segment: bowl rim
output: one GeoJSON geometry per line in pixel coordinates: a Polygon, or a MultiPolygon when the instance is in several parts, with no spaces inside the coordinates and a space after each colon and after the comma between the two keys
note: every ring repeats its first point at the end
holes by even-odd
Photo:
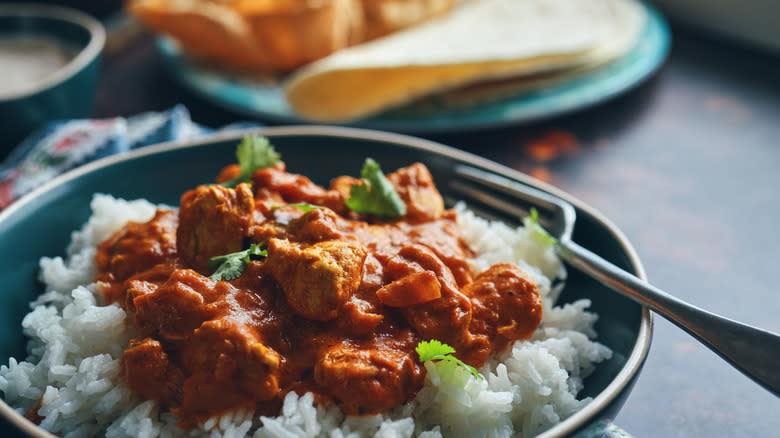
{"type": "MultiPolygon", "coordinates": [[[[312,136],[355,139],[381,142],[432,153],[472,164],[543,190],[563,199],[596,219],[617,241],[626,254],[639,279],[646,280],[646,274],[637,253],[623,232],[599,211],[568,193],[552,185],[488,159],[453,147],[429,140],[402,134],[358,128],[320,125],[296,125],[250,128],[218,132],[189,139],[160,143],[125,153],[106,157],[84,165],[58,176],[16,201],[0,213],[0,222],[42,194],[80,176],[117,163],[163,152],[208,145],[214,143],[233,140],[238,141],[245,135],[254,134],[278,137],[312,136]]],[[[611,382],[584,407],[552,428],[540,434],[534,438],[554,438],[568,436],[579,430],[616,399],[625,389],[629,388],[644,363],[650,347],[653,329],[653,315],[646,306],[642,306],[640,323],[636,341],[622,368],[611,382]]],[[[52,434],[42,429],[11,408],[4,400],[0,397],[0,416],[33,438],[56,438],[52,434]]]]}
{"type": "Polygon", "coordinates": [[[84,69],[95,59],[99,56],[105,46],[106,38],[106,32],[104,26],[95,18],[88,14],[72,8],[54,5],[31,3],[5,3],[0,5],[0,17],[17,18],[44,18],[58,20],[79,26],[88,31],[90,35],[87,45],[79,48],[79,52],[64,66],[48,75],[42,80],[29,87],[26,87],[0,95],[0,103],[12,101],[29,97],[52,88],[66,81],[84,69]]]}

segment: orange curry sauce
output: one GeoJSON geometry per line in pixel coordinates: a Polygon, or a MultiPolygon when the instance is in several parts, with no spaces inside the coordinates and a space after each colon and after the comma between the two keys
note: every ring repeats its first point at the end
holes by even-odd
{"type": "MultiPolygon", "coordinates": [[[[388,224],[348,210],[345,204],[351,186],[360,180],[344,176],[336,178],[327,190],[303,176],[287,173],[283,163],[253,173],[252,184],[239,184],[234,190],[218,185],[200,186],[182,195],[179,211],[160,209],[149,223],[129,223],[98,247],[98,279],[108,303],[117,302],[128,312],[138,331],[122,357],[122,373],[130,389],[181,416],[183,428],[233,409],[250,409],[265,415],[278,415],[285,393],[312,391],[320,402],[335,402],[349,415],[381,412],[412,399],[423,383],[425,371],[414,350],[419,341],[435,339],[453,346],[462,361],[480,367],[491,352],[504,349],[515,340],[531,337],[542,317],[541,298],[531,278],[514,264],[502,263],[476,274],[468,261],[474,255],[460,237],[455,212],[447,210],[426,166],[417,163],[387,176],[407,206],[407,214],[388,224]],[[226,282],[210,279],[209,258],[246,249],[250,243],[263,244],[268,257],[250,262],[240,278],[226,282]],[[288,204],[302,202],[323,206],[307,212],[288,204]]],[[[241,170],[235,165],[224,168],[217,181],[228,181],[241,170]]]]}

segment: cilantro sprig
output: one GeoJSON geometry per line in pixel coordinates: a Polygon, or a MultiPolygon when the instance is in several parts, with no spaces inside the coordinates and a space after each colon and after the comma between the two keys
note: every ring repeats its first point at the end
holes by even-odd
{"type": "Polygon", "coordinates": [[[348,208],[360,214],[373,214],[381,220],[391,220],[406,214],[406,205],[395,190],[392,184],[385,176],[377,162],[370,158],[366,158],[361,172],[362,184],[354,184],[350,190],[350,196],[345,202],[348,208]]]}
{"type": "Polygon", "coordinates": [[[456,352],[454,348],[437,340],[432,340],[419,342],[415,350],[418,354],[421,362],[424,362],[430,360],[436,361],[441,360],[452,362],[464,368],[472,374],[478,380],[483,379],[482,375],[473,367],[451,355],[456,352]]]}
{"type": "Polygon", "coordinates": [[[234,188],[242,182],[251,183],[251,175],[256,171],[276,164],[280,160],[280,155],[273,147],[267,138],[258,136],[245,136],[237,147],[236,151],[236,155],[241,172],[239,176],[221,184],[223,187],[234,188]]]}
{"type": "Polygon", "coordinates": [[[529,230],[531,234],[531,238],[538,244],[548,246],[553,246],[557,244],[558,240],[549,234],[539,223],[539,216],[538,212],[535,208],[531,208],[529,216],[523,218],[523,226],[529,230]]]}
{"type": "Polygon", "coordinates": [[[247,265],[251,260],[251,256],[260,257],[267,257],[267,251],[257,244],[252,243],[247,250],[240,251],[219,256],[212,257],[208,263],[208,268],[215,271],[209,278],[218,281],[224,280],[227,281],[237,279],[245,270],[247,265]]]}

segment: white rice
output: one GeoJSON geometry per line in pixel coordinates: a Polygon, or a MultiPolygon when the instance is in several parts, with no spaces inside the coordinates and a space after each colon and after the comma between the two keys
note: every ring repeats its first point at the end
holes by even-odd
{"type": "Polygon", "coordinates": [[[582,380],[593,371],[595,364],[612,356],[608,348],[594,341],[596,315],[586,311],[590,304],[586,298],[557,308],[554,304],[560,290],[550,280],[566,276],[563,266],[552,250],[538,245],[523,228],[514,229],[500,223],[490,223],[470,213],[463,205],[457,205],[459,224],[466,240],[478,254],[476,265],[480,270],[500,261],[513,261],[529,272],[536,281],[543,297],[544,314],[541,326],[530,340],[516,342],[512,348],[490,359],[480,372],[486,379],[478,380],[449,362],[426,363],[426,384],[413,401],[381,416],[345,417],[336,406],[314,406],[312,395],[287,394],[279,417],[254,419],[251,412],[237,412],[208,420],[190,432],[176,427],[177,417],[159,409],[155,402],[141,400],[126,387],[119,373],[119,360],[134,330],[124,311],[116,305],[105,306],[93,280],[97,271],[94,261],[96,246],[129,220],[144,221],[153,217],[155,206],[143,200],[129,202],[97,194],[91,204],[93,215],[81,230],[74,232],[65,258],[42,258],[40,276],[47,291],[31,304],[32,311],[23,319],[23,331],[29,339],[25,361],[11,360],[0,368],[0,388],[7,403],[23,414],[43,400],[41,428],[69,438],[103,435],[107,437],[161,437],[180,436],[237,438],[242,437],[296,438],[301,437],[351,438],[373,436],[382,438],[419,437],[530,437],[550,428],[588,403],[588,399],[579,400],[575,397],[582,388],[582,380]]]}

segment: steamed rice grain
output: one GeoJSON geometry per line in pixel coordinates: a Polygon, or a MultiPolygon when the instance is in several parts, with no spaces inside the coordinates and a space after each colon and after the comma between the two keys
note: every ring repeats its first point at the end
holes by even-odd
{"type": "Polygon", "coordinates": [[[406,437],[434,438],[445,437],[531,437],[553,426],[586,405],[590,400],[575,398],[597,363],[612,357],[610,349],[594,341],[596,315],[587,311],[591,303],[586,299],[555,307],[561,285],[552,282],[566,277],[564,267],[551,248],[538,245],[525,230],[483,220],[458,204],[458,223],[465,239],[478,255],[474,263],[480,271],[500,261],[515,262],[535,279],[544,303],[544,317],[532,339],[516,342],[513,347],[490,358],[480,372],[486,379],[477,381],[465,370],[449,362],[426,362],[426,383],[413,401],[384,414],[347,418],[338,407],[315,405],[312,394],[287,393],[279,416],[253,418],[252,411],[233,412],[201,423],[191,432],[177,427],[178,417],[160,409],[155,402],[143,400],[127,388],[120,374],[120,359],[129,340],[134,337],[134,328],[119,305],[104,306],[102,295],[93,280],[97,272],[94,260],[97,245],[129,221],[145,221],[151,219],[157,206],[143,200],[129,202],[98,193],[91,202],[93,214],[81,230],[74,232],[65,257],[43,258],[40,263],[45,292],[31,304],[31,312],[23,319],[23,333],[28,337],[27,356],[22,362],[12,358],[0,368],[0,388],[6,402],[22,415],[42,401],[38,414],[42,418],[40,426],[54,434],[71,437],[105,436],[109,438],[190,436],[195,437],[311,438],[406,437]]]}

